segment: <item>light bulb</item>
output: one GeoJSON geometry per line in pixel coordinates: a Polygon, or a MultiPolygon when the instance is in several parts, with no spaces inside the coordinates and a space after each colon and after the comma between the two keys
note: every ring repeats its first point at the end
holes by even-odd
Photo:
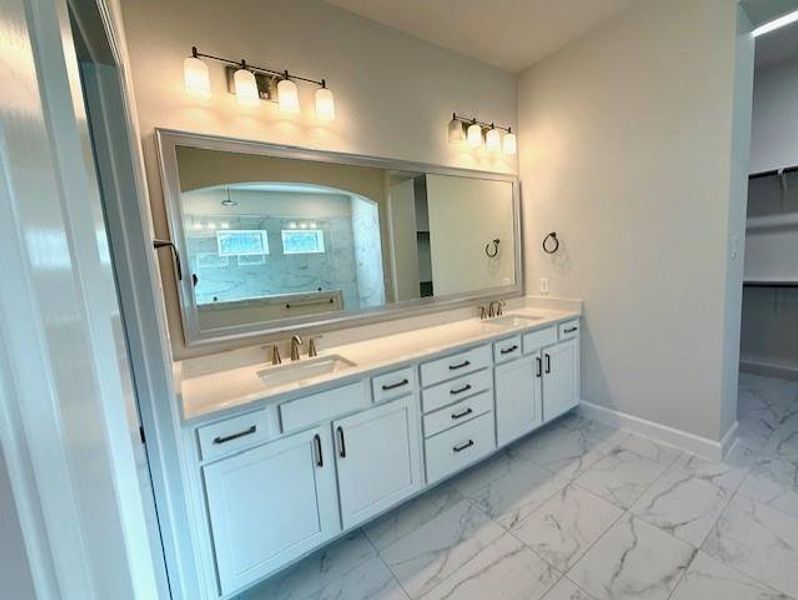
{"type": "Polygon", "coordinates": [[[458,145],[463,143],[465,141],[466,137],[462,122],[454,116],[448,125],[448,139],[449,143],[458,145]]]}
{"type": "Polygon", "coordinates": [[[489,129],[486,135],[486,147],[489,152],[493,152],[499,150],[501,147],[501,133],[499,129],[493,127],[489,129]]]}
{"type": "Polygon", "coordinates": [[[503,152],[508,155],[515,155],[517,152],[517,144],[516,135],[510,131],[504,136],[503,141],[503,152]]]}
{"type": "Polygon", "coordinates": [[[280,80],[277,86],[279,107],[280,106],[281,111],[295,113],[299,112],[299,102],[297,86],[294,82],[287,78],[280,80]]]}
{"type": "Polygon", "coordinates": [[[240,68],[234,74],[234,86],[237,99],[240,104],[245,105],[253,105],[258,103],[259,99],[259,95],[255,75],[250,71],[245,68],[240,68]]]}
{"type": "Polygon", "coordinates": [[[335,106],[333,93],[327,87],[321,87],[315,91],[315,103],[316,117],[321,120],[328,121],[334,120],[335,116],[335,106]]]}
{"type": "Polygon", "coordinates": [[[211,96],[211,89],[208,66],[202,60],[194,56],[184,59],[184,83],[186,92],[191,96],[202,98],[207,98],[211,96]]]}
{"type": "Polygon", "coordinates": [[[468,145],[475,148],[481,146],[482,142],[482,128],[478,123],[474,123],[468,127],[467,132],[467,137],[468,145]]]}

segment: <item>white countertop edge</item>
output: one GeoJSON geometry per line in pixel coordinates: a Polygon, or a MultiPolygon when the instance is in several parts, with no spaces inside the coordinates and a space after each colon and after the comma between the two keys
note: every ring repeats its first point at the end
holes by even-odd
{"type": "MultiPolygon", "coordinates": [[[[392,354],[389,359],[370,361],[366,364],[360,364],[343,371],[320,376],[309,382],[291,383],[217,401],[192,402],[184,397],[180,380],[181,368],[176,364],[175,374],[178,400],[182,408],[183,421],[186,425],[211,416],[218,417],[219,413],[241,409],[260,402],[266,405],[321,391],[351,380],[359,380],[385,370],[397,369],[420,360],[427,360],[478,344],[544,328],[581,316],[581,301],[558,301],[550,303],[538,302],[538,298],[549,300],[544,297],[530,297],[531,302],[525,307],[507,312],[504,316],[540,315],[541,311],[548,313],[539,321],[495,331],[466,336],[456,342],[443,345],[431,345],[414,352],[397,356],[392,354]]],[[[357,342],[352,344],[328,348],[319,353],[320,357],[334,355],[348,356],[347,347],[362,346],[370,342],[357,342]]],[[[423,335],[423,331],[433,329],[428,327],[401,334],[394,334],[374,339],[384,343],[390,343],[390,338],[410,334],[423,335]]],[[[224,370],[206,377],[225,377],[231,375],[233,370],[224,370]]],[[[266,367],[266,363],[249,367],[254,373],[266,367]]],[[[465,321],[454,321],[453,325],[465,321]]]]}

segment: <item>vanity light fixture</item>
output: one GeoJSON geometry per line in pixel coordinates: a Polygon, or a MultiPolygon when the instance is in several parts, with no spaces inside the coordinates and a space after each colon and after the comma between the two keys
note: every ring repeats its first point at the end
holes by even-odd
{"type": "Polygon", "coordinates": [[[486,149],[490,152],[498,151],[501,147],[501,135],[500,130],[496,128],[494,124],[491,124],[491,128],[487,132],[485,137],[486,141],[486,149]]]}
{"type": "Polygon", "coordinates": [[[260,98],[257,84],[255,76],[247,67],[246,62],[242,60],[239,68],[235,71],[233,76],[235,93],[239,103],[243,105],[253,105],[257,104],[260,98]]]}
{"type": "Polygon", "coordinates": [[[198,56],[196,48],[192,48],[192,56],[187,57],[184,61],[184,84],[187,93],[192,96],[202,98],[207,98],[211,96],[211,87],[208,66],[198,56]]]}
{"type": "Polygon", "coordinates": [[[475,118],[467,118],[453,113],[448,125],[448,139],[451,144],[461,144],[464,140],[472,148],[482,147],[484,141],[486,149],[490,152],[495,152],[501,150],[507,155],[514,155],[517,151],[517,139],[510,127],[503,127],[490,123],[479,121],[475,118]]]}
{"type": "Polygon", "coordinates": [[[248,64],[244,59],[238,61],[199,52],[196,47],[192,47],[191,55],[184,60],[184,83],[186,91],[189,95],[197,97],[210,97],[211,89],[208,66],[203,59],[224,63],[228,81],[228,92],[235,94],[239,102],[246,105],[257,104],[259,100],[269,100],[276,101],[283,112],[298,113],[300,108],[297,81],[319,86],[315,94],[315,111],[318,119],[329,122],[335,118],[335,104],[333,92],[328,88],[326,79],[316,80],[299,76],[284,70],[280,71],[248,64]]]}

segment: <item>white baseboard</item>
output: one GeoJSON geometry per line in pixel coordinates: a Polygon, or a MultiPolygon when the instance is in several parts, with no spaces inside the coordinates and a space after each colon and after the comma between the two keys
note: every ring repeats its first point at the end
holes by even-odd
{"type": "Polygon", "coordinates": [[[720,441],[715,441],[618,411],[604,407],[582,400],[578,410],[583,416],[605,424],[625,429],[651,438],[658,441],[712,460],[721,460],[731,448],[736,440],[737,421],[727,432],[720,441]]]}
{"type": "Polygon", "coordinates": [[[740,360],[740,370],[746,372],[764,376],[774,377],[787,380],[798,381],[798,367],[750,360],[740,360]]]}

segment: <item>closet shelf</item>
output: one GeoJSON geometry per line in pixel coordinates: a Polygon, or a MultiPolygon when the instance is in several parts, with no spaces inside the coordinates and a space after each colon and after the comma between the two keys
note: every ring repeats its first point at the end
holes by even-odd
{"type": "Polygon", "coordinates": [[[798,280],[760,280],[752,279],[750,280],[744,280],[743,285],[745,287],[761,287],[784,288],[798,288],[798,280]]]}
{"type": "Polygon", "coordinates": [[[798,213],[781,214],[755,217],[749,217],[746,222],[746,229],[749,230],[785,227],[798,227],[798,213]]]}

